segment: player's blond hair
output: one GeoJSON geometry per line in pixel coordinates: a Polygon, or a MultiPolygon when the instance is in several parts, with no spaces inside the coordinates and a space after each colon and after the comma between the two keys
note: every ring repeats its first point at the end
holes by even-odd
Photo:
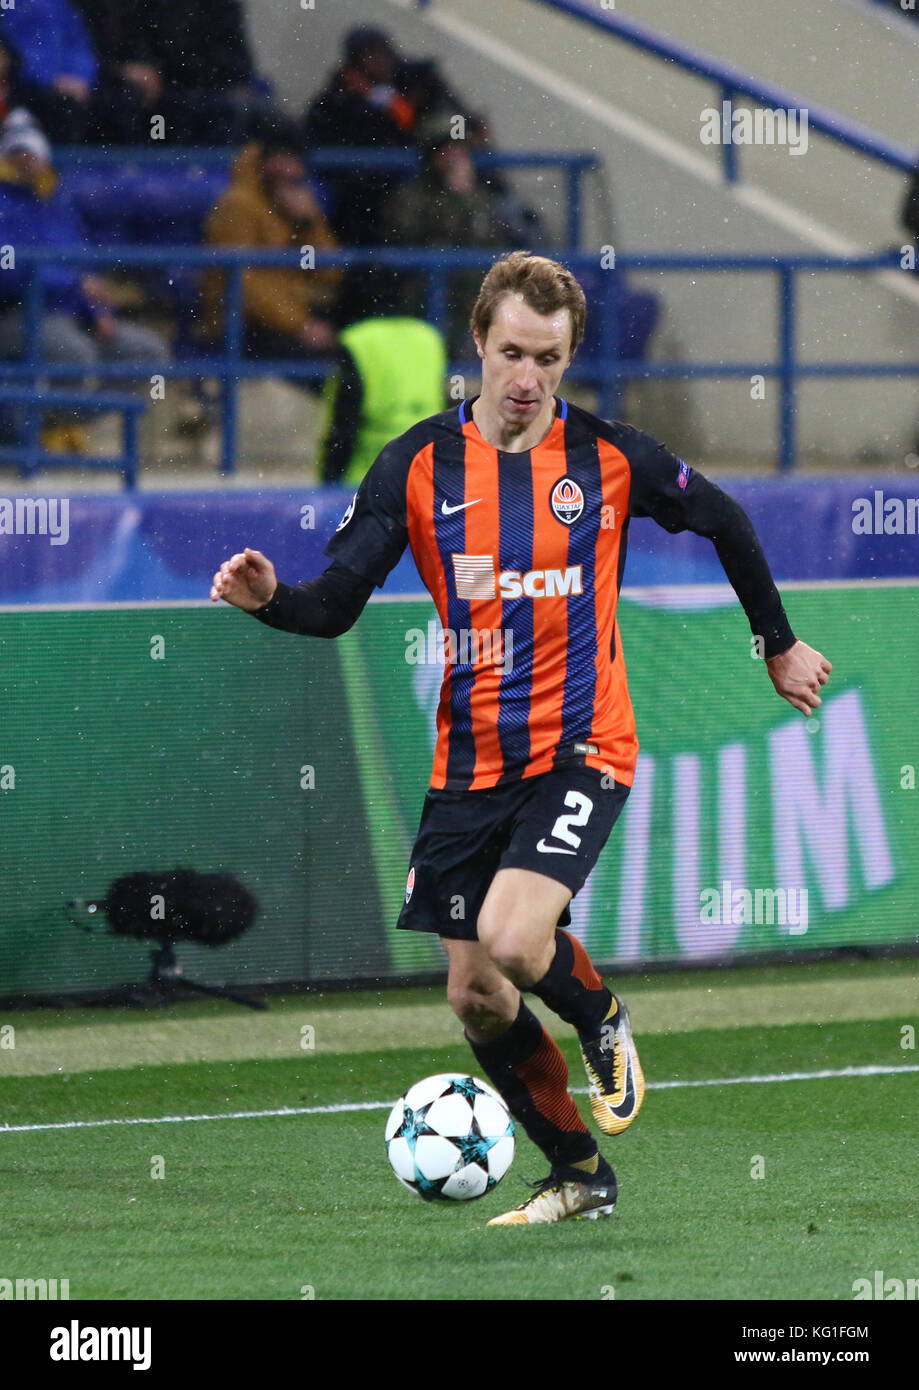
{"type": "Polygon", "coordinates": [[[587,310],[586,297],[580,285],[571,272],[558,262],[526,251],[514,251],[497,260],[485,275],[470,320],[470,328],[477,330],[484,343],[500,300],[508,292],[522,295],[524,302],[537,313],[547,315],[566,308],[570,311],[572,330],[570,352],[573,357],[584,336],[587,310]]]}

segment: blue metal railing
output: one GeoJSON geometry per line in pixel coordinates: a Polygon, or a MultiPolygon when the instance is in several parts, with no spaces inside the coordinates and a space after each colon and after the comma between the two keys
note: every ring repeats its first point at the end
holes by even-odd
{"type": "MultiPolygon", "coordinates": [[[[617,358],[614,323],[611,309],[614,275],[603,277],[610,289],[590,308],[602,320],[599,350],[593,361],[575,358],[566,376],[597,388],[601,416],[614,416],[622,384],[630,380],[752,377],[756,374],[778,380],[778,463],[783,472],[794,468],[797,450],[795,412],[797,384],[804,378],[919,376],[919,362],[840,362],[803,363],[798,359],[797,288],[799,275],[815,273],[861,274],[902,269],[898,250],[884,254],[850,258],[810,256],[697,256],[641,254],[616,256],[616,270],[670,273],[772,273],[778,290],[778,346],[774,358],[750,362],[637,362],[617,358]]],[[[333,365],[330,359],[256,359],[245,356],[241,274],[247,266],[300,268],[299,253],[245,249],[147,248],[26,250],[19,254],[21,263],[138,266],[181,265],[196,269],[219,268],[225,274],[225,320],[222,350],[165,362],[102,362],[93,365],[92,375],[125,380],[158,374],[174,378],[216,377],[220,381],[223,434],[220,473],[234,472],[237,438],[237,390],[240,380],[269,376],[323,379],[333,365]]],[[[367,249],[316,252],[315,269],[368,265],[427,272],[430,291],[428,317],[441,328],[446,321],[447,276],[460,269],[486,270],[494,261],[494,252],[367,249]]],[[[86,375],[85,366],[46,363],[39,356],[40,276],[33,272],[26,300],[25,354],[21,360],[2,364],[6,376],[28,381],[39,374],[72,379],[86,375]]],[[[574,251],[564,258],[574,275],[598,270],[598,254],[574,251]]],[[[479,364],[472,359],[451,363],[450,372],[478,376],[479,364]]]]}
{"type": "MultiPolygon", "coordinates": [[[[126,166],[140,168],[230,168],[239,151],[232,147],[171,147],[163,150],[153,146],[94,147],[96,146],[56,146],[54,155],[55,165],[62,170],[71,170],[86,166],[126,166]]],[[[476,169],[529,168],[559,169],[565,179],[565,245],[577,248],[581,243],[583,215],[583,175],[601,167],[599,156],[586,152],[554,151],[483,151],[471,155],[476,169]]],[[[420,152],[416,149],[379,149],[372,147],[318,147],[308,153],[310,171],[320,175],[341,170],[351,173],[364,168],[373,171],[401,171],[416,175],[420,166],[420,152]]]]}
{"type": "MultiPolygon", "coordinates": [[[[592,25],[646,53],[677,66],[688,73],[712,82],[719,90],[722,102],[732,102],[738,95],[773,109],[794,110],[807,109],[808,128],[856,152],[903,171],[910,172],[916,167],[916,153],[910,146],[889,140],[864,126],[824,107],[818,106],[780,87],[761,81],[740,69],[697,51],[666,37],[638,22],[584,0],[542,0],[545,4],[592,25]]],[[[739,173],[736,144],[729,142],[722,145],[722,165],[725,181],[734,183],[739,173]]],[[[418,8],[427,8],[429,0],[415,0],[418,8]]]]}
{"type": "Polygon", "coordinates": [[[139,463],[138,422],[147,402],[135,396],[109,392],[66,391],[36,387],[9,387],[0,385],[0,406],[22,406],[26,414],[25,439],[22,444],[0,446],[0,464],[14,463],[19,466],[20,476],[27,478],[45,467],[77,467],[90,470],[122,472],[127,489],[135,488],[139,463]],[[98,411],[119,411],[122,415],[122,451],[120,455],[98,457],[49,452],[40,444],[41,421],[45,410],[55,408],[98,411]]]}

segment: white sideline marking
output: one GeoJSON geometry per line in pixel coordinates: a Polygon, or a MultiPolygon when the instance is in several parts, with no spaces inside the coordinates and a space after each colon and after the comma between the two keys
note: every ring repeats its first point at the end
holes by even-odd
{"type": "MultiPolygon", "coordinates": [[[[147,1125],[293,1116],[305,1116],[391,1109],[396,1101],[381,1101],[341,1103],[311,1107],[288,1107],[255,1111],[157,1117],[117,1118],[87,1121],[73,1121],[0,1126],[0,1133],[28,1132],[122,1126],[147,1125]]],[[[745,1084],[773,1084],[786,1082],[911,1073],[919,1072],[919,1064],[896,1066],[871,1065],[807,1072],[694,1080],[672,1080],[648,1083],[647,1090],[685,1089],[745,1084]]],[[[571,1088],[571,1095],[587,1095],[587,1088],[571,1088]]]]}

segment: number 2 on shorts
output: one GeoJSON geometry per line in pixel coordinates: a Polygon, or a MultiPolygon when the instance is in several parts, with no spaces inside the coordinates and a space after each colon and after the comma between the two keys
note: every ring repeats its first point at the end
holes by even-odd
{"type": "Polygon", "coordinates": [[[580,846],[581,836],[573,833],[569,826],[585,826],[593,807],[593,801],[583,793],[572,790],[567,793],[564,800],[566,806],[575,808],[573,814],[562,814],[556,820],[549,836],[572,846],[576,849],[580,846]]]}

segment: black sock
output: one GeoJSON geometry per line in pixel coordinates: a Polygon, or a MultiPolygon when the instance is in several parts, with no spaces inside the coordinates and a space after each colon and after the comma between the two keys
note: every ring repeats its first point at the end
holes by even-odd
{"type": "Polygon", "coordinates": [[[615,1005],[612,994],[603,984],[581,943],[564,930],[556,928],[556,952],[546,974],[529,989],[561,1018],[572,1025],[585,1037],[595,1035],[615,1005]]]}
{"type": "Polygon", "coordinates": [[[568,1070],[560,1049],[522,998],[517,1018],[505,1033],[486,1043],[474,1042],[466,1035],[479,1066],[503,1097],[513,1117],[554,1167],[589,1160],[597,1151],[597,1145],[567,1090],[568,1070]]]}

